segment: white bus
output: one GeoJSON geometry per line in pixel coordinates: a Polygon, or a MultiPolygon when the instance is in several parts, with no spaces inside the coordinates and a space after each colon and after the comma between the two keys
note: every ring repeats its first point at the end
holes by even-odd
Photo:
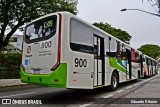
{"type": "Polygon", "coordinates": [[[156,63],[155,59],[152,58],[148,56],[143,54],[142,56],[143,60],[143,77],[147,77],[152,76],[156,74],[156,63]]]}
{"type": "Polygon", "coordinates": [[[21,69],[21,82],[44,85],[55,87],[71,88],[80,89],[92,89],[105,86],[110,86],[112,90],[116,89],[119,83],[136,79],[138,80],[141,74],[140,59],[141,52],[131,47],[127,44],[123,42],[109,34],[90,24],[84,21],[72,14],[67,12],[59,12],[51,14],[39,18],[27,24],[24,34],[22,54],[21,69]]]}

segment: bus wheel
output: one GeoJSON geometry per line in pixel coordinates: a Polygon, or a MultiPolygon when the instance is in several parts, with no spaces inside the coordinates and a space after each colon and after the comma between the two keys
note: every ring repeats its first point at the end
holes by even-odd
{"type": "Polygon", "coordinates": [[[113,72],[112,74],[111,81],[111,86],[110,87],[112,91],[116,90],[118,86],[118,77],[117,73],[113,72]]]}

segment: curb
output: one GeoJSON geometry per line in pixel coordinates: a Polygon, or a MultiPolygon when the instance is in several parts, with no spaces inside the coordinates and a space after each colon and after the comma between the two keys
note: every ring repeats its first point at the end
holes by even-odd
{"type": "Polygon", "coordinates": [[[22,83],[20,79],[0,79],[0,87],[7,87],[14,86],[27,85],[27,83],[22,83]]]}

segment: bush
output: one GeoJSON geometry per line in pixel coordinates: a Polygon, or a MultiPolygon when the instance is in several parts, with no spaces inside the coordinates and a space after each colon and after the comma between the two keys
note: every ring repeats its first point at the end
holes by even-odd
{"type": "Polygon", "coordinates": [[[14,53],[8,52],[6,53],[0,53],[0,79],[16,79],[20,78],[20,53],[14,53]]]}

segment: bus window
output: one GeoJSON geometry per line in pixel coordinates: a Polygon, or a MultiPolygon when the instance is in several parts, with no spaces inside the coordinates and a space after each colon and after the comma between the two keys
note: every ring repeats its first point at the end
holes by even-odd
{"type": "Polygon", "coordinates": [[[121,44],[118,40],[117,42],[117,46],[116,53],[116,57],[117,59],[121,59],[121,52],[122,54],[121,44]]]}
{"type": "Polygon", "coordinates": [[[127,53],[126,52],[122,52],[121,56],[121,60],[127,60],[127,53]]]}
{"type": "Polygon", "coordinates": [[[122,51],[121,56],[121,60],[127,60],[127,54],[126,49],[124,44],[122,44],[122,51]]]}
{"type": "Polygon", "coordinates": [[[145,62],[145,58],[144,57],[142,58],[143,62],[145,62]]]}
{"type": "Polygon", "coordinates": [[[77,51],[91,54],[94,54],[94,50],[93,39],[93,29],[92,29],[87,25],[73,18],[71,18],[70,23],[71,23],[70,26],[70,47],[73,51],[77,51]]]}
{"type": "Polygon", "coordinates": [[[136,57],[137,63],[140,63],[140,57],[139,53],[136,52],[136,57]]]}
{"type": "Polygon", "coordinates": [[[50,17],[42,19],[32,23],[26,27],[25,36],[25,42],[27,43],[31,43],[35,41],[47,40],[48,39],[53,36],[54,36],[54,35],[56,32],[56,26],[57,20],[56,16],[50,16],[50,17]]]}

